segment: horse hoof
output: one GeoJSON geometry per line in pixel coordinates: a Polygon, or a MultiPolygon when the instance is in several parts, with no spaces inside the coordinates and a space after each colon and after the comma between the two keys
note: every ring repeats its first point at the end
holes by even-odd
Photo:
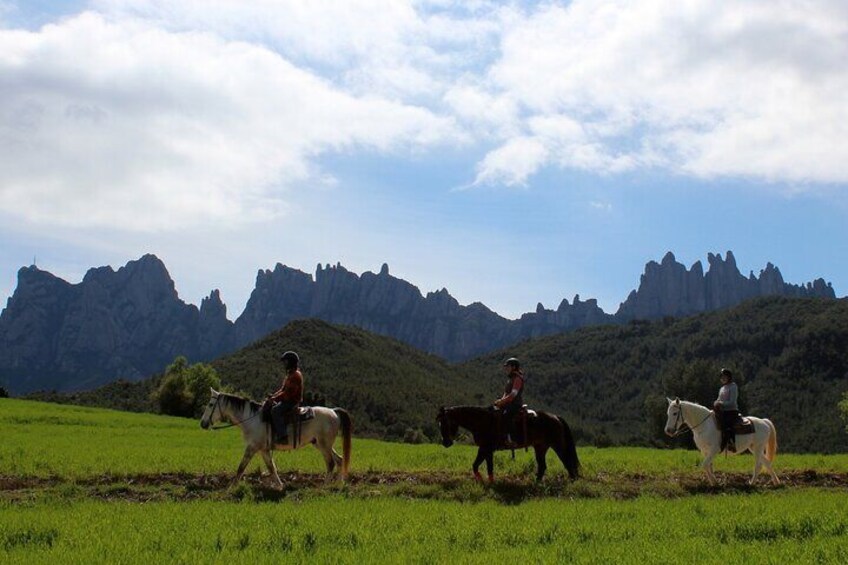
{"type": "Polygon", "coordinates": [[[488,477],[488,481],[490,484],[494,483],[494,477],[493,475],[489,475],[488,477]]]}
{"type": "Polygon", "coordinates": [[[480,473],[478,472],[474,472],[473,475],[474,480],[478,482],[482,482],[482,477],[480,473]]]}

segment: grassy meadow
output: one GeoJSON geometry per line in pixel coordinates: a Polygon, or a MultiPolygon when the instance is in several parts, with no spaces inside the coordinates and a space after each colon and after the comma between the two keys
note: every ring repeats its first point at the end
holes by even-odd
{"type": "Polygon", "coordinates": [[[752,563],[848,563],[848,455],[777,455],[777,474],[790,478],[781,487],[743,485],[752,463],[750,455],[720,459],[715,466],[726,484],[708,488],[697,467],[698,455],[691,451],[624,448],[578,448],[584,478],[570,483],[552,453],[548,455],[549,477],[541,486],[532,483],[533,453],[497,454],[495,485],[477,484],[469,480],[473,446],[405,445],[354,438],[351,482],[323,484],[321,456],[311,447],[274,455],[287,486],[282,492],[264,486],[255,460],[245,481],[230,490],[225,485],[240,460],[242,444],[238,430],[201,431],[198,421],[0,398],[0,561],[5,563],[80,562],[273,562],[489,562],[495,559],[521,559],[539,562],[673,563],[724,559],[752,563]],[[827,477],[807,484],[791,477],[827,477]]]}

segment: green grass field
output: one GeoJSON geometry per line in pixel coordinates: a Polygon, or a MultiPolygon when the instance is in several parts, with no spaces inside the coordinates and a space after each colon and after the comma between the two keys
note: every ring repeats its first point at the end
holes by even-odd
{"type": "Polygon", "coordinates": [[[240,460],[242,445],[238,430],[202,431],[197,421],[0,398],[0,563],[139,562],[490,562],[497,559],[591,563],[672,563],[729,560],[746,563],[846,563],[848,554],[848,455],[778,455],[775,468],[786,479],[781,487],[743,485],[752,463],[750,455],[719,460],[716,466],[724,484],[711,489],[704,484],[695,451],[578,447],[584,478],[572,483],[564,479],[562,466],[549,454],[549,478],[542,486],[532,483],[533,453],[517,452],[515,462],[503,453],[496,458],[497,483],[479,486],[468,478],[475,449],[469,446],[405,445],[354,438],[351,482],[323,484],[321,456],[311,447],[274,456],[282,475],[290,482],[282,492],[263,486],[255,462],[246,481],[228,491],[225,484],[240,460]]]}

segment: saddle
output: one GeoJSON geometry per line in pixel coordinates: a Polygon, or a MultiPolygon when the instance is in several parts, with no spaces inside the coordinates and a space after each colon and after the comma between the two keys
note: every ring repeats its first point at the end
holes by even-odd
{"type": "Polygon", "coordinates": [[[285,443],[289,442],[287,428],[290,424],[292,427],[292,433],[291,437],[292,447],[295,448],[301,443],[301,431],[302,423],[315,418],[315,414],[312,406],[298,406],[283,416],[283,429],[278,429],[272,417],[265,421],[271,428],[271,437],[280,443],[284,443],[278,440],[286,439],[285,443]]]}
{"type": "MultiPolygon", "coordinates": [[[[292,411],[286,414],[284,418],[284,421],[286,425],[293,423],[293,416],[296,415],[298,423],[310,420],[314,418],[314,411],[312,406],[298,406],[292,411]]],[[[271,414],[272,406],[266,404],[263,408],[261,418],[262,422],[273,426],[273,421],[271,414]]]]}
{"type": "Polygon", "coordinates": [[[313,407],[311,406],[300,406],[292,413],[296,413],[298,422],[302,422],[310,420],[315,417],[313,407]]]}
{"type": "MultiPolygon", "coordinates": [[[[743,417],[739,415],[733,425],[733,430],[735,435],[742,435],[755,433],[754,424],[748,417],[743,417]]],[[[716,426],[719,431],[722,431],[721,423],[717,417],[716,419],[716,426]]]]}
{"type": "Polygon", "coordinates": [[[497,443],[499,447],[514,450],[523,447],[526,449],[529,445],[528,441],[527,424],[528,418],[532,418],[536,416],[536,412],[528,408],[527,404],[523,404],[519,410],[513,417],[513,427],[512,442],[507,442],[507,429],[502,411],[497,413],[496,424],[496,431],[497,443]]]}

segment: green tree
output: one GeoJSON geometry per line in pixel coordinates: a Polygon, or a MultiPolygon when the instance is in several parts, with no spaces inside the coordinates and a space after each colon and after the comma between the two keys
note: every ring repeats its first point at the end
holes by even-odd
{"type": "Polygon", "coordinates": [[[160,410],[164,414],[187,417],[199,417],[209,397],[209,388],[221,388],[220,380],[216,372],[211,366],[201,363],[189,365],[185,357],[179,356],[168,367],[159,387],[154,394],[160,410]]]}
{"type": "Polygon", "coordinates": [[[841,416],[846,425],[846,431],[848,431],[848,390],[843,395],[843,400],[838,404],[841,414],[841,416]]]}

